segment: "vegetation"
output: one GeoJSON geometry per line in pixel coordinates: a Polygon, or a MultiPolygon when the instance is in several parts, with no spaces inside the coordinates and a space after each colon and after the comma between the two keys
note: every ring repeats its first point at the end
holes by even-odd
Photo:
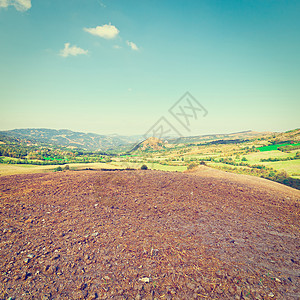
{"type": "MultiPolygon", "coordinates": [[[[170,171],[182,171],[202,165],[242,174],[247,174],[262,177],[294,187],[299,189],[300,167],[300,151],[298,151],[300,144],[300,129],[285,133],[268,135],[264,136],[248,132],[231,135],[216,135],[197,137],[181,138],[180,143],[152,138],[135,145],[129,144],[126,147],[122,145],[108,152],[98,151],[60,145],[48,144],[44,142],[29,143],[18,137],[11,137],[0,135],[0,165],[5,166],[12,172],[19,172],[43,170],[66,170],[80,168],[115,168],[156,169],[170,171]],[[13,167],[19,165],[20,169],[13,167]]],[[[4,168],[0,168],[0,174],[7,174],[4,168]]]]}
{"type": "Polygon", "coordinates": [[[196,168],[198,165],[197,163],[193,162],[191,163],[187,166],[188,171],[189,170],[196,168]]]}

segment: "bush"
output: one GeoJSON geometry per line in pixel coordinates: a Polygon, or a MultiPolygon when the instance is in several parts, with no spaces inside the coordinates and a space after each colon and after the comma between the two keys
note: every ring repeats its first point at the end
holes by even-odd
{"type": "Polygon", "coordinates": [[[194,162],[190,163],[187,167],[188,170],[190,170],[198,166],[198,164],[194,162]]]}
{"type": "Polygon", "coordinates": [[[147,165],[144,164],[141,166],[141,170],[147,170],[148,169],[147,165]]]}
{"type": "Polygon", "coordinates": [[[69,164],[68,166],[67,164],[64,168],[64,170],[70,170],[69,164]]]}
{"type": "Polygon", "coordinates": [[[206,162],[204,161],[200,161],[200,163],[198,164],[202,165],[206,165],[206,162]]]}
{"type": "Polygon", "coordinates": [[[55,168],[55,171],[62,171],[62,169],[60,165],[59,167],[55,168]]]}

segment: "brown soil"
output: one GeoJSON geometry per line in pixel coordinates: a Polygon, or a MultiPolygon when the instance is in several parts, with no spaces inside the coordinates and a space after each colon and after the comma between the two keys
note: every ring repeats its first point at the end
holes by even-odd
{"type": "Polygon", "coordinates": [[[300,192],[272,182],[247,176],[235,175],[204,168],[191,173],[174,173],[155,171],[76,171],[0,177],[1,216],[0,243],[0,263],[1,299],[120,299],[300,299],[299,206],[300,192]]]}

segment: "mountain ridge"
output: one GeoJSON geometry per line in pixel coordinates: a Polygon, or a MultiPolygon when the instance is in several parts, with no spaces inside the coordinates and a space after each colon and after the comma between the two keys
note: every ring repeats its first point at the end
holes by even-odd
{"type": "MultiPolygon", "coordinates": [[[[124,149],[124,151],[134,148],[138,145],[147,140],[141,135],[124,136],[116,134],[107,135],[103,135],[95,133],[87,133],[65,129],[35,128],[22,128],[16,129],[0,131],[0,143],[15,143],[32,144],[53,145],[71,148],[76,148],[93,151],[103,151],[119,149],[124,149]]],[[[228,141],[243,140],[264,137],[271,141],[282,141],[287,140],[291,137],[298,136],[299,129],[295,129],[284,132],[260,132],[249,130],[231,133],[219,134],[211,134],[182,137],[175,139],[169,139],[166,141],[170,144],[205,143],[220,140],[228,141]]]]}

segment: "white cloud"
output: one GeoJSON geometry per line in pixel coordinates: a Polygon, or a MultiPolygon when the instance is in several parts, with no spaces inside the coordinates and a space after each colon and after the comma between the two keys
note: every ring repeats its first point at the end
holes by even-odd
{"type": "Polygon", "coordinates": [[[138,51],[139,49],[135,43],[128,41],[126,41],[127,45],[130,47],[131,47],[132,50],[138,51]]]}
{"type": "Polygon", "coordinates": [[[100,6],[104,8],[106,8],[106,5],[101,1],[99,1],[100,6]]]}
{"type": "Polygon", "coordinates": [[[76,56],[80,54],[82,54],[86,55],[88,52],[88,50],[85,50],[76,46],[71,46],[70,48],[70,43],[65,43],[65,48],[60,51],[60,55],[63,57],[67,57],[71,55],[72,56],[76,56]]]}
{"type": "Polygon", "coordinates": [[[116,37],[119,33],[119,30],[113,25],[111,25],[111,23],[100,26],[98,26],[94,28],[84,28],[85,31],[93,35],[99,36],[106,39],[112,39],[116,37]]]}
{"type": "Polygon", "coordinates": [[[122,47],[118,45],[114,45],[113,48],[116,49],[121,49],[122,47]]]}
{"type": "Polygon", "coordinates": [[[25,11],[31,8],[31,0],[0,0],[0,8],[3,7],[7,7],[11,5],[15,7],[18,11],[25,11]]]}

